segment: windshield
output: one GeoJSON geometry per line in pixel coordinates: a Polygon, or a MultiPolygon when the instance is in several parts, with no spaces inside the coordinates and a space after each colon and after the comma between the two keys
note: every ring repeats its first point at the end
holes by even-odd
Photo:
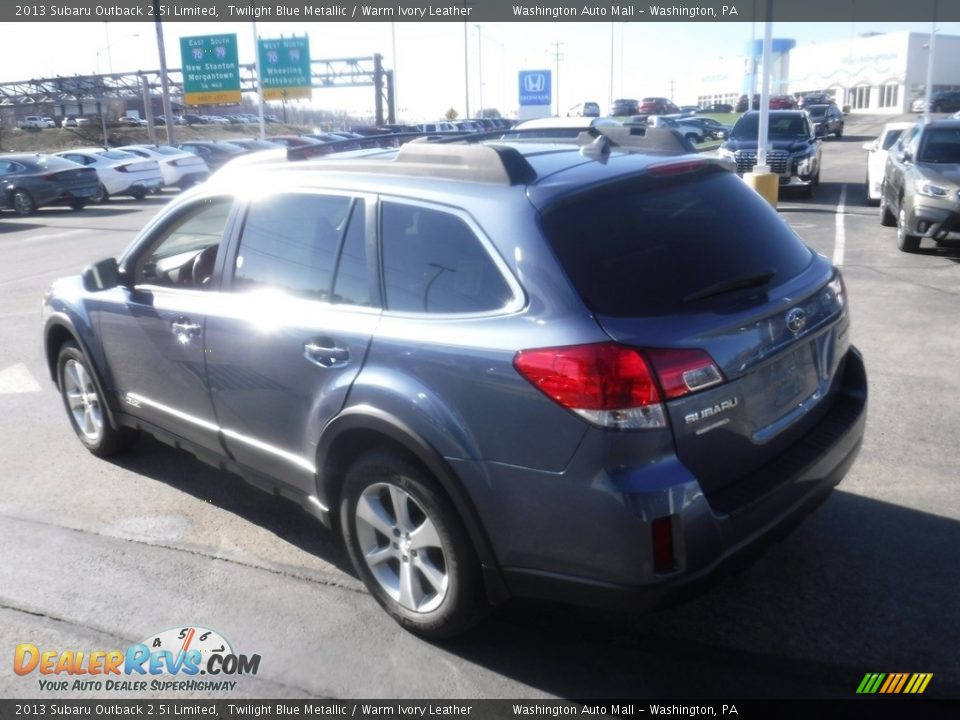
{"type": "MultiPolygon", "coordinates": [[[[780,115],[771,114],[769,121],[769,138],[804,138],[809,136],[804,118],[799,114],[780,115]]],[[[743,115],[732,130],[731,137],[735,139],[756,139],[759,131],[759,114],[743,115]]]]}
{"type": "Polygon", "coordinates": [[[892,129],[887,131],[882,140],[882,150],[889,150],[896,142],[902,134],[903,129],[892,129]]]}
{"type": "Polygon", "coordinates": [[[825,106],[814,106],[810,107],[808,111],[811,116],[815,118],[823,117],[826,113],[827,109],[825,106]]]}
{"type": "Polygon", "coordinates": [[[935,163],[960,163],[960,127],[954,128],[936,128],[927,130],[924,134],[917,158],[918,162],[935,163]]]}

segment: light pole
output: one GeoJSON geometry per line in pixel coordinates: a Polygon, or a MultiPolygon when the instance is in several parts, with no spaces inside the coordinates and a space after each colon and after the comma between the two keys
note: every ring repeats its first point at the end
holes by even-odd
{"type": "MultiPolygon", "coordinates": [[[[100,75],[100,56],[105,50],[108,58],[108,70],[110,75],[113,75],[112,55],[111,50],[112,45],[110,40],[109,31],[109,24],[104,22],[105,35],[106,39],[106,46],[95,52],[96,58],[96,67],[97,75],[100,75]]],[[[105,84],[101,84],[103,91],[100,96],[98,102],[103,144],[104,148],[108,147],[108,139],[106,119],[106,88],[105,84]]],[[[125,36],[118,42],[122,42],[139,37],[140,33],[135,33],[125,36]]]]}
{"type": "Polygon", "coordinates": [[[159,0],[152,0],[155,19],[155,27],[159,59],[162,88],[162,99],[167,137],[167,144],[175,145],[175,139],[171,103],[170,99],[164,41],[159,0]]]}
{"type": "Polygon", "coordinates": [[[608,106],[608,112],[612,112],[614,93],[614,71],[615,67],[614,54],[614,32],[615,24],[611,20],[610,27],[610,72],[608,106]]]}
{"type": "Polygon", "coordinates": [[[482,28],[478,23],[474,26],[477,30],[478,36],[478,83],[479,87],[478,96],[479,101],[478,116],[482,118],[483,116],[483,87],[482,64],[482,28]]]}
{"type": "Polygon", "coordinates": [[[395,121],[399,122],[399,114],[400,106],[399,102],[397,76],[398,76],[397,67],[397,50],[395,26],[395,22],[391,22],[391,59],[393,75],[392,77],[393,99],[394,112],[396,116],[395,121]]]}
{"type": "Polygon", "coordinates": [[[465,87],[465,118],[470,118],[470,103],[469,80],[468,49],[468,25],[465,21],[463,25],[464,33],[464,65],[465,87]]]}
{"type": "Polygon", "coordinates": [[[936,31],[937,0],[934,0],[933,11],[933,17],[931,23],[931,27],[930,36],[928,44],[928,59],[926,75],[926,84],[923,121],[924,125],[928,124],[930,121],[932,94],[936,31]]]}
{"type": "Polygon", "coordinates": [[[552,45],[554,46],[554,57],[556,65],[555,91],[556,93],[556,115],[560,117],[560,61],[563,57],[560,51],[560,47],[565,43],[555,41],[552,45]]]}

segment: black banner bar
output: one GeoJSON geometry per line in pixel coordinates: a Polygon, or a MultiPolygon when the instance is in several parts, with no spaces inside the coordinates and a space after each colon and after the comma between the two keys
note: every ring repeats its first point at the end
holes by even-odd
{"type": "MultiPolygon", "coordinates": [[[[627,0],[453,0],[448,2],[416,0],[160,0],[158,7],[164,22],[241,22],[255,20],[262,22],[439,22],[460,21],[483,22],[703,22],[745,22],[765,19],[766,0],[683,0],[642,2],[627,0]]],[[[946,21],[960,21],[960,3],[956,0],[772,0],[772,19],[776,21],[889,22],[946,21]]],[[[155,19],[153,0],[36,0],[32,2],[5,0],[0,4],[0,22],[43,21],[149,21],[155,19]]]]}
{"type": "Polygon", "coordinates": [[[640,720],[659,717],[680,718],[730,718],[738,720],[805,720],[822,717],[831,720],[901,720],[954,719],[960,716],[960,700],[936,700],[918,697],[906,698],[871,697],[845,700],[667,700],[585,700],[575,701],[553,700],[402,700],[111,700],[0,700],[0,720],[22,720],[29,718],[89,717],[97,719],[127,717],[141,717],[156,720],[182,720],[186,718],[233,720],[244,718],[312,718],[370,720],[374,718],[411,718],[423,720],[526,718],[591,718],[640,720]]]}

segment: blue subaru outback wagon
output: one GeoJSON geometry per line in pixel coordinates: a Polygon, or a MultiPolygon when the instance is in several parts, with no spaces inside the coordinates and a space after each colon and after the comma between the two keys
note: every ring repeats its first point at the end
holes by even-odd
{"type": "Polygon", "coordinates": [[[867,386],[863,360],[850,341],[850,319],[843,279],[827,259],[811,251],[724,161],[669,149],[663,130],[610,129],[561,141],[411,142],[399,148],[301,160],[277,156],[226,170],[169,204],[122,254],[55,283],[44,300],[43,328],[46,358],[74,431],[87,450],[103,456],[127,450],[144,431],[299,503],[328,526],[340,528],[358,575],[385,610],[405,627],[430,638],[464,631],[490,607],[511,597],[545,598],[587,605],[650,608],[676,599],[788,529],[826,497],[854,462],[864,432],[867,386]]]}

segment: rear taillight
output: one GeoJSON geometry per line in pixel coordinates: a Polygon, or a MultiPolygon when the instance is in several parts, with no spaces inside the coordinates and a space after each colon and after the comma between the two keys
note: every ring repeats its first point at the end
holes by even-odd
{"type": "Polygon", "coordinates": [[[645,352],[655,370],[667,399],[673,399],[720,383],[724,380],[722,374],[710,356],[705,351],[694,349],[650,349],[645,352]]]}
{"type": "Polygon", "coordinates": [[[113,167],[113,169],[121,172],[127,173],[125,172],[130,172],[130,165],[118,165],[113,167]]]}
{"type": "Polygon", "coordinates": [[[636,350],[613,343],[594,344],[527,350],[519,352],[514,360],[514,365],[520,374],[551,399],[597,425],[621,429],[660,428],[667,427],[659,390],[649,367],[644,359],[636,350]]]}
{"type": "Polygon", "coordinates": [[[514,359],[514,366],[521,375],[554,401],[598,426],[619,429],[656,429],[668,427],[662,399],[671,399],[723,382],[723,376],[708,354],[701,350],[640,350],[611,342],[605,343],[526,350],[519,352],[514,359]]]}
{"type": "Polygon", "coordinates": [[[167,162],[174,166],[180,167],[192,165],[196,164],[197,160],[193,157],[189,158],[182,158],[169,161],[167,162]]]}

